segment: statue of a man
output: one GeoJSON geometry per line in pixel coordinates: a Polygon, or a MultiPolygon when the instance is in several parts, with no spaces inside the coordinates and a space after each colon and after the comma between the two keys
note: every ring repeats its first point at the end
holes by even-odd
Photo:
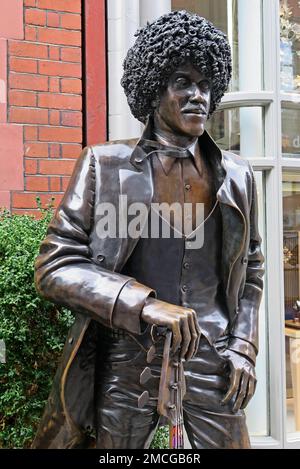
{"type": "Polygon", "coordinates": [[[146,339],[155,324],[173,332],[172,351],[179,353],[184,363],[186,391],[182,404],[185,428],[193,448],[249,448],[249,438],[243,410],[255,392],[255,363],[258,347],[258,311],[262,293],[263,260],[257,217],[257,198],[253,170],[245,158],[219,149],[205,129],[205,124],[226,91],[231,75],[231,55],[226,36],[205,19],[183,10],[164,15],[138,32],[136,41],[125,58],[122,82],[133,115],[146,125],[141,139],[115,142],[87,147],[81,154],[64,197],[51,222],[36,262],[36,285],[39,292],[51,301],[67,307],[76,313],[76,320],[69,333],[51,393],[33,447],[38,448],[81,448],[89,445],[91,430],[95,430],[96,448],[148,448],[159,421],[157,402],[160,362],[157,357],[150,366],[154,377],[148,384],[150,399],[146,407],[138,408],[138,398],[145,389],[140,383],[140,375],[146,365],[146,339]],[[161,208],[172,207],[168,218],[161,208]]]}

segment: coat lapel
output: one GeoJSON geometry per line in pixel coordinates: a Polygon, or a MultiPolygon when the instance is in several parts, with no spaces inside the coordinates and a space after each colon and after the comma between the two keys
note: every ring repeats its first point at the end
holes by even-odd
{"type": "MultiPolygon", "coordinates": [[[[119,169],[119,174],[121,202],[119,205],[119,219],[122,220],[122,225],[126,231],[135,214],[128,215],[128,209],[131,207],[139,216],[140,224],[138,232],[142,233],[148,218],[150,208],[153,196],[153,181],[150,161],[146,157],[147,155],[139,143],[135,148],[131,156],[131,168],[119,169]]],[[[138,241],[140,236],[133,237],[127,232],[123,232],[121,240],[121,247],[116,270],[120,271],[132,253],[138,241]]]]}

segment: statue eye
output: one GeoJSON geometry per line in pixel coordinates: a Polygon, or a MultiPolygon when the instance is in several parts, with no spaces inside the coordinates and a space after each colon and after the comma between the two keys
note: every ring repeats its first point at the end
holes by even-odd
{"type": "Polygon", "coordinates": [[[206,81],[201,81],[199,84],[202,90],[204,90],[206,92],[210,91],[211,86],[209,81],[208,81],[204,80],[206,81]]]}
{"type": "Polygon", "coordinates": [[[184,77],[177,77],[175,81],[175,83],[181,87],[187,86],[188,84],[188,80],[184,77]]]}

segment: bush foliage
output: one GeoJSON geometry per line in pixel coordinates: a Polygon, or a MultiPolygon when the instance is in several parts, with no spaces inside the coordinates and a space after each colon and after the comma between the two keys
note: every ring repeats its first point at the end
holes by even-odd
{"type": "Polygon", "coordinates": [[[38,219],[25,215],[21,216],[11,215],[6,211],[0,211],[0,339],[4,340],[6,351],[6,363],[0,363],[0,448],[25,448],[29,446],[34,435],[45,404],[60,354],[68,328],[72,321],[72,316],[70,312],[54,305],[38,296],[34,286],[33,278],[34,270],[34,261],[38,253],[40,242],[45,236],[47,227],[52,215],[52,209],[42,210],[42,217],[38,219]]]}
{"type": "MultiPolygon", "coordinates": [[[[37,294],[34,284],[34,261],[38,253],[39,247],[46,234],[47,227],[53,214],[51,207],[42,211],[42,217],[38,219],[25,215],[20,216],[11,214],[4,210],[0,211],[0,340],[4,341],[6,350],[6,363],[0,363],[0,448],[26,448],[30,447],[43,411],[68,329],[73,320],[72,314],[64,308],[60,308],[45,300],[37,294]]],[[[151,448],[168,448],[168,432],[166,427],[158,430],[152,443],[151,448]]]]}

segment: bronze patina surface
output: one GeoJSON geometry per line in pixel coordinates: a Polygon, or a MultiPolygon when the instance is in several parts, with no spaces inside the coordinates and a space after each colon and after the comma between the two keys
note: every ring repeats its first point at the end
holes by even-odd
{"type": "MultiPolygon", "coordinates": [[[[250,163],[241,156],[219,149],[205,129],[207,118],[213,113],[226,90],[231,76],[230,49],[225,35],[203,18],[181,11],[165,15],[138,32],[136,42],[126,57],[122,82],[132,113],[147,125],[140,140],[127,140],[86,147],[78,160],[67,190],[50,224],[36,261],[35,280],[38,291],[51,301],[69,308],[76,313],[76,320],[69,333],[50,396],[34,442],[33,448],[83,448],[95,444],[97,448],[147,448],[159,421],[157,407],[175,426],[184,423],[192,448],[249,448],[249,439],[243,410],[255,392],[255,362],[258,351],[258,313],[263,287],[263,258],[258,228],[257,197],[254,175],[250,163]],[[175,210],[168,221],[162,217],[161,224],[168,223],[170,237],[101,236],[99,225],[101,204],[111,204],[116,209],[116,219],[120,221],[120,197],[125,195],[128,206],[139,203],[147,208],[139,221],[143,228],[151,226],[153,203],[177,204],[180,209],[189,203],[192,208],[202,202],[204,209],[204,219],[200,225],[193,209],[190,231],[176,229],[184,219],[184,212],[175,210]],[[175,399],[170,391],[171,384],[181,391],[177,421],[167,409],[169,401],[175,399]],[[163,347],[164,341],[159,341],[151,353],[153,329],[160,326],[170,342],[170,349],[163,347]],[[200,247],[190,248],[192,236],[204,229],[204,241],[200,247]],[[91,429],[96,439],[91,444],[91,429]]],[[[181,445],[181,433],[177,428],[176,438],[181,445]]]]}

